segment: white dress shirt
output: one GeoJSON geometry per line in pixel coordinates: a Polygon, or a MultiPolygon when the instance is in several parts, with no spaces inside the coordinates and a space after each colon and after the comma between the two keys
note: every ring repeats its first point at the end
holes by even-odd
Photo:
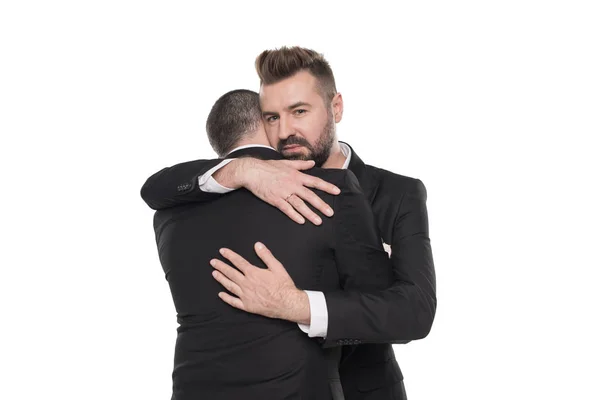
{"type": "MultiPolygon", "coordinates": [[[[310,318],[310,325],[298,324],[301,330],[308,334],[309,337],[326,337],[328,328],[328,312],[325,297],[323,292],[306,290],[305,292],[308,297],[311,317],[310,318]]],[[[221,185],[211,176],[218,170],[226,165],[234,159],[225,159],[220,163],[198,178],[199,187],[203,192],[218,193],[227,193],[235,190],[221,185]]],[[[345,162],[341,169],[347,169],[349,165],[351,157],[351,149],[346,143],[339,142],[342,153],[346,158],[345,162]]],[[[250,147],[264,147],[276,150],[270,146],[258,145],[245,145],[233,149],[229,154],[235,151],[250,147]]]]}

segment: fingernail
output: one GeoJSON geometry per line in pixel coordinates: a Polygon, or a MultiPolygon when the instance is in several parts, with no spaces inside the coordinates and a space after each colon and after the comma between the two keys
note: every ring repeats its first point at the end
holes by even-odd
{"type": "Polygon", "coordinates": [[[321,219],[317,217],[317,218],[314,219],[314,223],[317,225],[319,225],[323,222],[322,221],[321,219]]]}
{"type": "Polygon", "coordinates": [[[334,190],[335,193],[338,194],[341,192],[339,188],[336,187],[334,190]]]}
{"type": "Polygon", "coordinates": [[[219,249],[220,254],[222,254],[222,256],[225,252],[225,249],[221,248],[222,249],[219,249]]]}
{"type": "Polygon", "coordinates": [[[260,250],[264,248],[264,245],[262,243],[258,242],[256,243],[256,247],[259,251],[260,250]]]}
{"type": "Polygon", "coordinates": [[[210,260],[210,265],[214,266],[216,264],[216,260],[215,259],[211,259],[213,260],[210,260]]]}
{"type": "Polygon", "coordinates": [[[326,215],[331,216],[333,215],[333,210],[330,208],[326,210],[326,215]]]}
{"type": "Polygon", "coordinates": [[[217,276],[217,271],[213,271],[212,274],[212,275],[215,279],[217,276]]]}

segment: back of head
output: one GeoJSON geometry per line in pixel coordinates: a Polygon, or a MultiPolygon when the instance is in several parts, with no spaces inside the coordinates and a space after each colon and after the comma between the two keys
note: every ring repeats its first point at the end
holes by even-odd
{"type": "Polygon", "coordinates": [[[265,50],[256,58],[255,65],[258,74],[262,85],[274,84],[292,76],[301,71],[307,71],[317,79],[319,91],[326,104],[329,104],[337,92],[334,78],[332,70],[328,62],[323,55],[313,50],[296,46],[292,47],[283,47],[273,50],[265,50]]]}
{"type": "Polygon", "coordinates": [[[218,99],[213,106],[207,119],[206,128],[209,141],[211,145],[219,157],[223,157],[233,149],[239,141],[256,133],[262,121],[259,99],[258,93],[248,90],[240,89],[231,91],[225,94],[218,99]]]}

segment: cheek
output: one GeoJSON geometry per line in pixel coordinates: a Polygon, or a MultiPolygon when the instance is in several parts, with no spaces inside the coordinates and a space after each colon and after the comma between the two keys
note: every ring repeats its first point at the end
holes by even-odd
{"type": "Polygon", "coordinates": [[[323,128],[323,124],[321,122],[318,118],[306,118],[301,121],[301,125],[299,126],[299,130],[304,137],[313,145],[316,143],[320,136],[323,128]]]}
{"type": "Polygon", "coordinates": [[[279,143],[278,142],[278,132],[276,126],[276,125],[271,126],[269,125],[265,125],[265,130],[267,137],[268,140],[272,147],[277,147],[272,145],[279,143]]]}

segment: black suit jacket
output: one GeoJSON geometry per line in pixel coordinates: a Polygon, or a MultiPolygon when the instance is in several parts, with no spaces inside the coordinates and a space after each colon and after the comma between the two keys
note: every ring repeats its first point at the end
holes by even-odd
{"type": "MultiPolygon", "coordinates": [[[[325,360],[321,347],[300,330],[295,323],[258,316],[232,308],[216,296],[223,289],[211,276],[210,259],[219,256],[218,248],[226,246],[239,253],[254,265],[264,266],[253,250],[253,243],[262,241],[284,265],[298,287],[326,292],[352,289],[375,290],[387,287],[392,282],[391,263],[382,246],[373,215],[355,176],[351,171],[315,169],[307,172],[336,184],[343,191],[337,196],[317,192],[335,211],[337,218],[324,218],[322,226],[298,225],[277,209],[261,201],[244,189],[202,202],[188,202],[156,212],[154,222],[159,255],[175,304],[179,324],[173,374],[173,399],[179,400],[205,398],[210,399],[330,399],[325,360]]],[[[263,148],[247,148],[234,153],[230,157],[252,156],[267,159],[282,158],[276,151],[263,148]]],[[[185,187],[189,182],[174,186],[185,187]]]]}

